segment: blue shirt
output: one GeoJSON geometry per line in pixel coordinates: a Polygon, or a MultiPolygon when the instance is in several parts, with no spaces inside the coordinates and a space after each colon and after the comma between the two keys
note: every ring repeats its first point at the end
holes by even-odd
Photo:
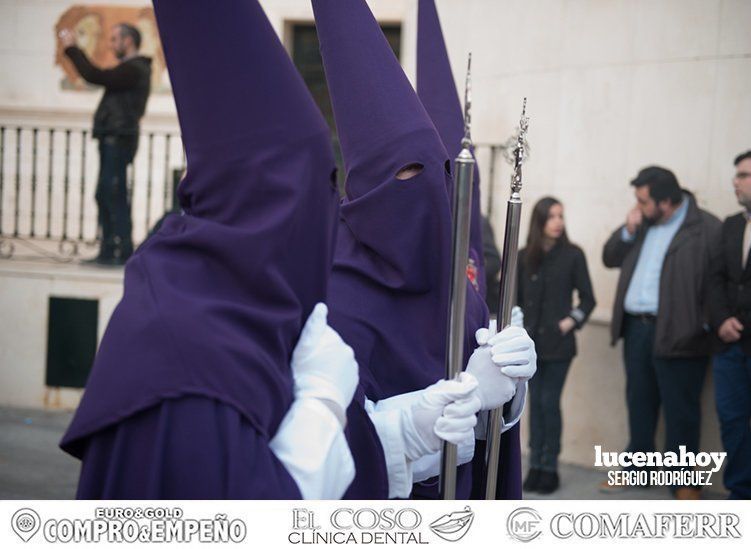
{"type": "MultiPolygon", "coordinates": [[[[624,301],[624,308],[627,313],[636,314],[657,314],[659,303],[659,296],[660,278],[664,260],[670,244],[684,221],[688,210],[688,200],[684,198],[680,206],[666,222],[651,226],[648,230],[632,277],[624,301]]],[[[630,235],[624,226],[621,237],[625,241],[630,241],[634,239],[635,235],[630,235]]]]}

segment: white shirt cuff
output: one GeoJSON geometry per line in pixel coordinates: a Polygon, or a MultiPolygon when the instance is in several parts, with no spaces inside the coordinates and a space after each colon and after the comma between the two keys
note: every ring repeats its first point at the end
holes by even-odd
{"type": "MultiPolygon", "coordinates": [[[[441,461],[442,453],[439,452],[431,454],[425,455],[412,463],[413,483],[421,482],[440,475],[441,461]]],[[[475,439],[472,437],[459,444],[457,451],[458,466],[469,462],[473,459],[475,447],[475,439]]]]}
{"type": "Polygon", "coordinates": [[[366,409],[379,437],[384,452],[389,482],[389,498],[408,498],[412,490],[413,478],[411,462],[407,459],[401,425],[401,414],[403,413],[401,408],[381,409],[370,401],[366,401],[366,409]]]}
{"type": "Polygon", "coordinates": [[[621,240],[624,242],[632,242],[635,238],[635,234],[633,234],[633,235],[629,233],[625,226],[621,228],[621,240]]]}
{"type": "Polygon", "coordinates": [[[315,398],[304,398],[293,401],[269,446],[272,451],[285,467],[296,483],[304,499],[341,499],[355,477],[354,461],[340,422],[330,408],[315,398]]]}
{"type": "Polygon", "coordinates": [[[502,433],[508,430],[518,423],[522,416],[526,400],[526,396],[528,388],[528,381],[517,383],[517,390],[511,402],[508,413],[503,415],[502,422],[502,433]]]}

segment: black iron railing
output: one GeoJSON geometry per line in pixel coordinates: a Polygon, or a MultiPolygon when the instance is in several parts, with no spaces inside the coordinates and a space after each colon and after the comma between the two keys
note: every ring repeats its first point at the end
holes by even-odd
{"type": "MultiPolygon", "coordinates": [[[[86,128],[72,128],[0,125],[0,258],[47,259],[58,261],[73,261],[96,253],[99,238],[95,194],[99,165],[97,142],[86,128]]],[[[164,214],[175,209],[175,188],[185,167],[185,157],[179,133],[148,131],[141,134],[138,152],[128,172],[128,194],[132,217],[134,243],[140,243],[164,214]]],[[[483,144],[477,147],[477,156],[481,167],[485,209],[491,214],[493,202],[493,182],[504,149],[503,145],[483,144]]]]}
{"type": "MultiPolygon", "coordinates": [[[[45,258],[68,261],[87,255],[87,248],[94,252],[98,242],[97,207],[94,198],[99,169],[98,146],[88,129],[16,126],[0,126],[0,257],[45,258]]],[[[151,228],[165,213],[173,209],[174,188],[185,166],[185,159],[179,134],[166,132],[143,132],[140,137],[139,150],[128,172],[128,194],[133,220],[133,235],[136,242],[143,240],[151,228]]]]}

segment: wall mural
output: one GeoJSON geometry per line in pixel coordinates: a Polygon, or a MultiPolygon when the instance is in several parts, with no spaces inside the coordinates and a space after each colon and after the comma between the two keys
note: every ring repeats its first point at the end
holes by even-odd
{"type": "MultiPolygon", "coordinates": [[[[82,49],[94,64],[101,67],[112,67],[118,63],[108,44],[110,31],[117,23],[128,23],[138,28],[142,35],[141,54],[152,59],[152,92],[170,92],[170,85],[153,10],[151,7],[77,5],[66,10],[60,17],[55,26],[56,38],[61,30],[70,29],[76,37],[78,47],[82,49]]],[[[56,50],[55,64],[61,67],[64,73],[60,86],[64,89],[76,89],[80,90],[92,88],[79,75],[63,52],[60,42],[56,40],[57,45],[56,50]]]]}

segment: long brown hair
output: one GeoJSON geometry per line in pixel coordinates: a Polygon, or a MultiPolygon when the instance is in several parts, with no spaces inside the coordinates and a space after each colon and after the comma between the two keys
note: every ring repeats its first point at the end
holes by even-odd
{"type": "MultiPolygon", "coordinates": [[[[548,196],[540,199],[533,208],[527,240],[525,255],[525,264],[530,275],[531,274],[537,273],[541,264],[545,251],[543,246],[544,242],[544,230],[549,214],[551,208],[555,205],[563,205],[558,199],[548,196]]],[[[564,225],[564,229],[557,242],[564,245],[569,243],[566,231],[564,225]]]]}

